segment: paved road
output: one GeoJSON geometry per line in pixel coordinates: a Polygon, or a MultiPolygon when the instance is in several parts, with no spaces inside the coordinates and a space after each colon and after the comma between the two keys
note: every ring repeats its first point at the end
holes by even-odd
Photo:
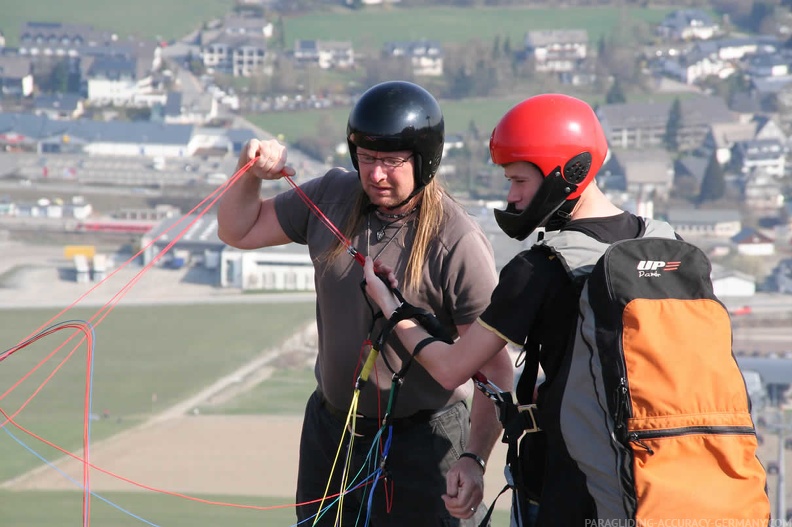
{"type": "Polygon", "coordinates": [[[109,302],[127,305],[133,304],[233,303],[268,303],[291,302],[297,299],[309,302],[316,298],[313,292],[287,292],[279,294],[243,294],[238,289],[224,289],[205,284],[188,282],[185,278],[189,269],[172,270],[154,267],[144,271],[137,263],[129,263],[122,268],[126,261],[115,261],[117,269],[109,274],[105,281],[97,283],[78,283],[69,275],[73,265],[63,257],[63,246],[39,246],[4,240],[0,245],[0,278],[0,308],[43,307],[66,307],[75,303],[80,306],[101,306],[109,302]]]}

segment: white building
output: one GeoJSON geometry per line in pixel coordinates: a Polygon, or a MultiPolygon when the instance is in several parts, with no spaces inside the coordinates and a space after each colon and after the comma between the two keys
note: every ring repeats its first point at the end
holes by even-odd
{"type": "Polygon", "coordinates": [[[247,291],[253,290],[272,291],[314,291],[314,268],[306,247],[293,244],[254,251],[242,251],[227,247],[220,255],[219,271],[221,287],[238,288],[247,291]]]}

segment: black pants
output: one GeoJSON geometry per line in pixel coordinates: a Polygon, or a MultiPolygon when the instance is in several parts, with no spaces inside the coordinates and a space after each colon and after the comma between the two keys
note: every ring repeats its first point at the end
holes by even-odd
{"type": "MultiPolygon", "coordinates": [[[[451,527],[476,524],[459,521],[449,515],[441,498],[446,491],[445,475],[467,444],[469,433],[469,412],[466,405],[461,402],[433,415],[424,422],[396,423],[387,461],[388,480],[377,480],[369,511],[370,491],[374,481],[344,495],[341,526],[365,525],[367,510],[371,516],[370,526],[379,527],[391,526],[406,527],[451,527]]],[[[328,492],[331,496],[339,494],[349,438],[348,432],[339,451],[339,445],[344,427],[344,418],[336,412],[328,410],[320,393],[316,391],[308,400],[301,437],[298,482],[296,498],[299,504],[321,499],[325,492],[337,452],[338,458],[328,492]]],[[[360,481],[378,467],[378,460],[372,467],[372,460],[380,451],[379,443],[374,445],[373,437],[367,435],[363,437],[355,437],[349,470],[348,482],[360,481]]],[[[328,498],[321,506],[325,509],[316,525],[330,527],[335,525],[338,509],[335,498],[328,498]]],[[[320,506],[318,502],[296,507],[300,525],[311,526],[320,506]]],[[[482,504],[476,516],[483,516],[487,508],[482,504]]]]}

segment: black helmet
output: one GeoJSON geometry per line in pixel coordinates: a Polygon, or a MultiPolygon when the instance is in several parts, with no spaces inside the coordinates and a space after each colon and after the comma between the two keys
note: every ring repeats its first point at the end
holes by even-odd
{"type": "Polygon", "coordinates": [[[402,151],[412,151],[414,158],[414,173],[416,190],[422,188],[432,180],[438,168],[442,155],[444,143],[444,119],[438,103],[430,93],[418,85],[404,81],[390,81],[375,85],[362,94],[349,115],[347,130],[347,137],[351,159],[354,167],[358,171],[357,147],[383,152],[402,151]]]}

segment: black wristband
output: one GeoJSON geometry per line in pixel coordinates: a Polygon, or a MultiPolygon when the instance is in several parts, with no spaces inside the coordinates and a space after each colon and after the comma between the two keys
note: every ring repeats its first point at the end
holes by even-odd
{"type": "Polygon", "coordinates": [[[459,457],[462,458],[470,458],[476,461],[481,468],[483,473],[486,472],[486,463],[483,458],[474,453],[470,452],[462,452],[459,457]]]}
{"type": "Polygon", "coordinates": [[[421,351],[425,347],[429,344],[440,340],[431,336],[424,339],[417,344],[413,352],[413,357],[416,357],[421,351]]]}

